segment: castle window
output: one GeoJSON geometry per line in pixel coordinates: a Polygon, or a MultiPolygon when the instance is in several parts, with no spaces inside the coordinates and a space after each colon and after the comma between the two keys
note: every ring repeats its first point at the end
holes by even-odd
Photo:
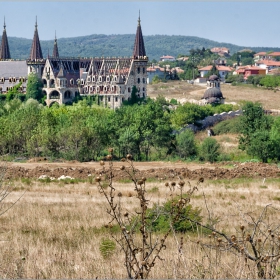
{"type": "Polygon", "coordinates": [[[129,86],[128,88],[128,92],[130,93],[131,92],[131,88],[129,86]]]}
{"type": "Polygon", "coordinates": [[[18,81],[17,80],[14,76],[13,81],[14,82],[18,81]]]}
{"type": "Polygon", "coordinates": [[[9,81],[10,84],[12,82],[12,78],[10,76],[9,81]]]}
{"type": "Polygon", "coordinates": [[[146,71],[144,67],[143,69],[143,73],[144,75],[146,71]]]}
{"type": "Polygon", "coordinates": [[[143,83],[145,83],[145,78],[143,78],[143,83]]]}
{"type": "Polygon", "coordinates": [[[138,74],[140,74],[140,67],[138,67],[137,70],[138,74]]]}
{"type": "Polygon", "coordinates": [[[92,80],[92,82],[95,82],[95,77],[93,75],[92,80]]]}
{"type": "Polygon", "coordinates": [[[71,85],[74,85],[74,79],[71,79],[70,82],[71,85]]]}
{"type": "Polygon", "coordinates": [[[89,76],[87,79],[88,82],[91,82],[91,78],[89,76]]]}
{"type": "Polygon", "coordinates": [[[145,87],[143,87],[143,91],[145,91],[145,87]]]}
{"type": "Polygon", "coordinates": [[[107,82],[111,81],[110,80],[110,76],[107,76],[106,79],[107,82]]]}
{"type": "Polygon", "coordinates": [[[102,82],[102,76],[99,76],[99,82],[102,82]]]}
{"type": "Polygon", "coordinates": [[[84,85],[84,81],[85,80],[81,79],[81,85],[84,85]]]}
{"type": "Polygon", "coordinates": [[[118,102],[118,97],[115,97],[115,102],[118,102]]]}
{"type": "Polygon", "coordinates": [[[5,82],[5,78],[3,76],[0,81],[2,83],[4,83],[5,82]]]}
{"type": "Polygon", "coordinates": [[[138,78],[138,85],[140,82],[140,78],[138,78]]]}

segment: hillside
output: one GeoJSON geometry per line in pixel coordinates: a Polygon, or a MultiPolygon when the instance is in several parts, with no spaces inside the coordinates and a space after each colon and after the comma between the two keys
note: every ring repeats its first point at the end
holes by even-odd
{"type": "MultiPolygon", "coordinates": [[[[121,35],[111,35],[93,34],[93,35],[69,38],[64,38],[58,39],[58,44],[60,56],[75,57],[98,57],[103,56],[107,57],[120,56],[131,56],[133,48],[135,35],[133,34],[121,35]]],[[[153,59],[159,60],[160,56],[168,54],[176,57],[179,54],[188,54],[190,49],[203,48],[209,48],[222,46],[229,48],[232,54],[242,49],[249,48],[256,52],[263,51],[269,51],[273,49],[275,51],[280,51],[280,48],[260,47],[240,46],[226,43],[222,43],[202,38],[191,36],[182,36],[154,35],[149,36],[144,36],[146,52],[151,61],[153,59]]],[[[25,59],[29,56],[32,40],[28,39],[13,37],[8,37],[11,54],[12,58],[17,59],[25,59]]],[[[41,41],[41,45],[44,57],[47,57],[48,51],[51,56],[53,48],[53,40],[41,41]]]]}

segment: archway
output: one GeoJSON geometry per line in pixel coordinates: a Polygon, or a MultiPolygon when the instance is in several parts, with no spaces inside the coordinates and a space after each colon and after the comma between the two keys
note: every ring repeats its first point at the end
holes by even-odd
{"type": "Polygon", "coordinates": [[[60,99],[60,93],[57,91],[55,90],[51,92],[50,95],[50,99],[60,99]]]}
{"type": "Polygon", "coordinates": [[[67,90],[64,94],[64,99],[70,99],[72,95],[71,91],[67,90]]]}

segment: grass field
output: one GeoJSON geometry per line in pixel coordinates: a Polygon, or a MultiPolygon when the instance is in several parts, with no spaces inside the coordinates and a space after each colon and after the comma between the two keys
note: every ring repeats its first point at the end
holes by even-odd
{"type": "MultiPolygon", "coordinates": [[[[235,103],[239,104],[243,101],[247,100],[248,101],[259,102],[263,105],[264,109],[271,109],[280,110],[280,92],[251,86],[252,85],[232,86],[229,84],[222,84],[221,89],[226,103],[235,103]]],[[[172,98],[176,99],[181,102],[185,102],[190,100],[200,100],[203,96],[206,86],[194,85],[189,84],[184,81],[171,81],[166,83],[160,83],[152,85],[148,85],[148,94],[151,98],[155,98],[159,95],[163,96],[170,100],[172,98]]]]}
{"type": "MultiPolygon", "coordinates": [[[[15,189],[6,199],[2,206],[6,207],[24,193],[23,197],[10,210],[0,217],[1,223],[1,239],[0,274],[1,278],[73,278],[77,279],[92,278],[110,279],[115,278],[127,278],[122,251],[117,247],[109,257],[104,260],[99,249],[103,237],[111,238],[109,232],[103,227],[110,221],[109,216],[106,212],[107,206],[105,200],[97,190],[97,186],[88,182],[75,184],[52,183],[40,182],[36,180],[11,181],[15,189]]],[[[280,179],[266,179],[240,178],[238,179],[205,181],[194,194],[190,204],[201,209],[205,222],[211,213],[211,219],[216,219],[218,229],[228,234],[240,234],[240,225],[244,225],[246,233],[252,231],[252,222],[248,216],[258,217],[265,206],[269,204],[273,206],[265,218],[273,229],[279,224],[280,188],[280,179]]],[[[152,279],[166,278],[209,278],[213,279],[236,278],[257,278],[255,266],[249,263],[245,265],[241,255],[235,255],[225,252],[206,251],[196,242],[209,242],[209,238],[199,231],[194,233],[169,235],[167,242],[167,248],[162,255],[163,260],[158,260],[150,275],[152,279]],[[180,238],[183,237],[183,247],[179,249],[180,238]]],[[[122,199],[123,210],[133,214],[139,207],[132,183],[116,183],[114,185],[118,193],[122,191],[122,199]]],[[[147,194],[150,204],[164,202],[169,196],[168,188],[164,187],[164,182],[155,181],[146,185],[147,194]]],[[[157,234],[155,238],[162,238],[157,234]]],[[[190,182],[193,186],[196,182],[190,182]]]]}

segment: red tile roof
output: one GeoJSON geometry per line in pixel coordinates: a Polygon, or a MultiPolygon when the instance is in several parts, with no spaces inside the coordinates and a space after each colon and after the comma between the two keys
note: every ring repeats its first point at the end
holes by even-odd
{"type": "Polygon", "coordinates": [[[265,60],[259,60],[261,61],[257,61],[256,64],[264,64],[268,66],[280,66],[280,61],[265,60]]]}

